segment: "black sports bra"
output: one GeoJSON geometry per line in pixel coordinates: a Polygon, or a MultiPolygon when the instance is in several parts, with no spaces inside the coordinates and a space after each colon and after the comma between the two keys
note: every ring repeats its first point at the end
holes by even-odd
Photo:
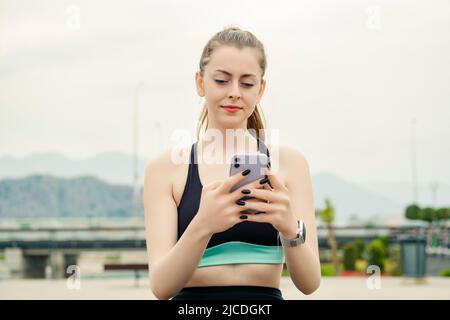
{"type": "MultiPolygon", "coordinates": [[[[213,234],[197,267],[216,265],[246,263],[257,263],[280,264],[285,262],[284,252],[280,244],[278,231],[269,223],[264,223],[245,221],[237,224],[223,232],[213,234]]],[[[184,190],[178,209],[178,239],[180,238],[195,215],[199,208],[202,189],[202,185],[199,177],[197,159],[197,141],[191,146],[190,162],[188,171],[188,175],[184,190]]],[[[270,159],[269,152],[265,144],[258,139],[258,150],[262,153],[266,153],[270,159]]]]}

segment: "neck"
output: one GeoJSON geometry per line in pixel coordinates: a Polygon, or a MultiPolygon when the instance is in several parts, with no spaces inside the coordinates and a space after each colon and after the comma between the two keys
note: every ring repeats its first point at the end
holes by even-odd
{"type": "Polygon", "coordinates": [[[200,139],[198,143],[199,152],[203,158],[209,158],[208,162],[214,162],[218,164],[228,163],[233,155],[239,153],[254,153],[258,151],[257,139],[253,136],[250,133],[246,128],[240,128],[232,129],[228,128],[224,129],[216,128],[210,128],[208,125],[208,128],[200,139]]]}

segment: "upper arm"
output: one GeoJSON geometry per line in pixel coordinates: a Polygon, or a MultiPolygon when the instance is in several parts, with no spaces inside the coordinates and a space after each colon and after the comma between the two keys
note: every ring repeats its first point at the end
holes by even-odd
{"type": "Polygon", "coordinates": [[[144,192],[144,203],[147,249],[149,264],[149,269],[151,272],[151,267],[174,246],[177,241],[177,207],[172,195],[172,183],[170,176],[172,171],[170,159],[167,151],[148,162],[145,173],[144,192]]]}
{"type": "Polygon", "coordinates": [[[293,213],[299,220],[303,220],[305,224],[307,232],[306,241],[319,257],[317,230],[315,218],[314,200],[313,195],[312,184],[309,165],[303,154],[293,148],[288,147],[284,147],[283,150],[287,175],[286,187],[289,191],[291,209],[293,213]]]}

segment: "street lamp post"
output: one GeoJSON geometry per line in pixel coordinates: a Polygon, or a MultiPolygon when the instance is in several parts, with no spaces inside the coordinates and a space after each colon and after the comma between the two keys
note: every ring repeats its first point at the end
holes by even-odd
{"type": "Polygon", "coordinates": [[[411,120],[411,156],[412,172],[412,176],[413,198],[413,203],[418,204],[418,199],[417,180],[417,168],[416,151],[415,130],[416,124],[417,122],[415,118],[411,120]]]}
{"type": "Polygon", "coordinates": [[[143,81],[140,81],[135,88],[134,95],[134,102],[133,133],[133,205],[136,206],[141,202],[141,198],[139,183],[138,153],[139,121],[138,113],[139,105],[139,95],[144,83],[143,81]]]}
{"type": "Polygon", "coordinates": [[[433,181],[430,183],[430,187],[432,192],[432,207],[435,208],[436,208],[437,202],[437,192],[439,185],[438,181],[433,181]]]}

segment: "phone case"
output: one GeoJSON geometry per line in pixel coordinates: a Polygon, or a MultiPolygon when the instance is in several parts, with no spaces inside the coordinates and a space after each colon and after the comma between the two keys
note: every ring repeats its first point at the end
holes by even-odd
{"type": "MultiPolygon", "coordinates": [[[[246,169],[250,169],[251,171],[244,179],[240,181],[235,185],[231,188],[230,192],[234,191],[242,186],[254,181],[259,180],[265,177],[264,168],[268,166],[268,158],[266,154],[262,153],[253,154],[252,152],[248,154],[235,154],[232,158],[230,169],[230,176],[235,174],[239,174],[246,169]]],[[[241,213],[261,213],[261,212],[253,210],[245,210],[241,213]]],[[[240,199],[243,200],[253,199],[254,197],[249,196],[245,196],[240,199]]]]}

